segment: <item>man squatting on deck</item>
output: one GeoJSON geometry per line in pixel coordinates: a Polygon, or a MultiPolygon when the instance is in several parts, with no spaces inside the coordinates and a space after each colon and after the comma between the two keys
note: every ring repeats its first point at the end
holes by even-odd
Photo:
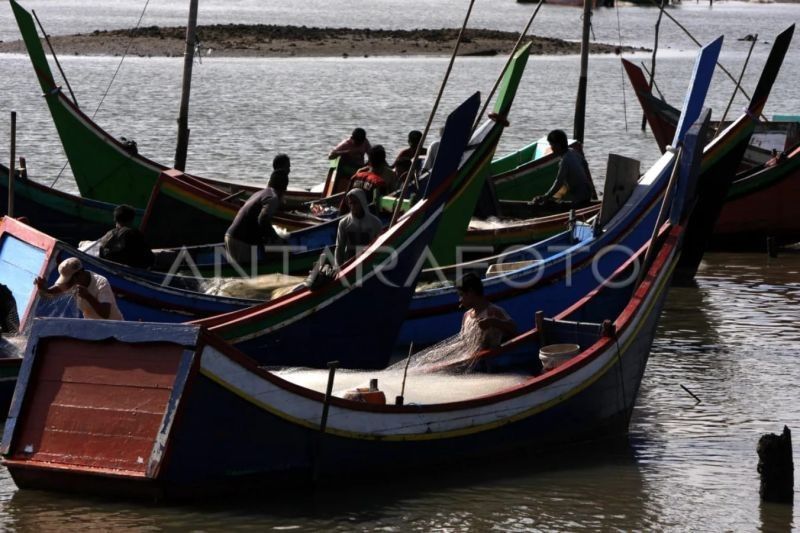
{"type": "Polygon", "coordinates": [[[467,273],[456,284],[460,306],[467,309],[463,317],[460,337],[465,340],[476,338],[480,338],[479,349],[490,349],[498,347],[505,340],[514,336],[518,330],[515,323],[503,308],[491,303],[484,295],[482,281],[475,273],[467,273]]]}
{"type": "Polygon", "coordinates": [[[279,209],[288,186],[288,176],[290,172],[290,160],[287,154],[278,154],[273,160],[273,169],[266,188],[252,195],[239,210],[234,220],[225,233],[225,246],[230,260],[234,261],[240,264],[250,263],[252,256],[252,247],[273,244],[284,244],[284,240],[278,235],[272,225],[272,218],[279,209]]]}

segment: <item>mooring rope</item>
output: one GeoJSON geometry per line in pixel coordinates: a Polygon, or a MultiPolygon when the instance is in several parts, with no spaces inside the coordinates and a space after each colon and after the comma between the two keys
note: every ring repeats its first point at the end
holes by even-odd
{"type": "Polygon", "coordinates": [[[100,108],[109,92],[112,85],[116,78],[124,60],[128,53],[133,41],[133,35],[140,25],[149,4],[150,0],[146,0],[145,4],[135,27],[131,32],[127,46],[113,75],[96,109],[92,115],[93,120],[100,108]]]}

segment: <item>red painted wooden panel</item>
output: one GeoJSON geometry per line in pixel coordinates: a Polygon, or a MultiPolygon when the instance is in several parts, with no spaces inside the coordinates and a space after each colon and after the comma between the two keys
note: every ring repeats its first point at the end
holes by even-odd
{"type": "Polygon", "coordinates": [[[92,342],[58,338],[40,341],[37,351],[37,366],[29,385],[24,414],[19,421],[12,459],[49,462],[76,468],[87,467],[124,470],[144,474],[167,406],[175,376],[183,350],[181,346],[164,343],[152,343],[132,345],[111,341],[92,342]]]}

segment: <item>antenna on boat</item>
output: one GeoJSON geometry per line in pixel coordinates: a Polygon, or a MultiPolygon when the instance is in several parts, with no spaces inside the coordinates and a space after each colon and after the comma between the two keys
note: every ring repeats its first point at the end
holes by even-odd
{"type": "Polygon", "coordinates": [[[190,131],[188,127],[188,117],[189,101],[194,54],[194,50],[196,43],[196,26],[197,18],[198,0],[191,0],[186,35],[186,43],[184,55],[184,66],[180,107],[178,121],[178,134],[174,166],[177,170],[184,171],[186,162],[189,137],[190,131]]]}
{"type": "Polygon", "coordinates": [[[36,21],[53,56],[56,65],[63,79],[66,84],[71,96],[75,106],[79,108],[77,100],[73,92],[70,84],[61,66],[54,49],[49,38],[49,36],[44,29],[34,10],[31,10],[32,14],[36,21]]]}
{"type": "Polygon", "coordinates": [[[458,52],[475,0],[470,0],[470,4],[461,28],[458,35],[456,43],[443,79],[440,85],[439,91],[429,116],[425,127],[412,159],[412,165],[408,172],[404,181],[389,224],[390,227],[394,225],[398,217],[403,204],[403,199],[412,176],[416,183],[416,169],[422,147],[423,147],[428,133],[437,110],[445,87],[449,78],[455,58],[458,52]]]}
{"type": "Polygon", "coordinates": [[[411,342],[405,366],[404,371],[400,395],[396,397],[395,405],[404,405],[404,393],[407,375],[408,370],[412,354],[413,354],[414,343],[411,342]]]}
{"type": "Polygon", "coordinates": [[[539,1],[534,11],[520,35],[513,48],[503,68],[499,77],[497,78],[493,87],[486,98],[482,107],[476,118],[473,129],[477,128],[489,104],[504,76],[504,75],[532,24],[545,0],[539,0],[539,1]]]}
{"type": "Polygon", "coordinates": [[[592,0],[584,0],[583,13],[583,22],[581,48],[580,75],[575,109],[573,133],[573,138],[582,144],[584,141],[584,130],[585,118],[586,98],[588,79],[588,65],[589,43],[590,30],[592,13],[592,0]]]}

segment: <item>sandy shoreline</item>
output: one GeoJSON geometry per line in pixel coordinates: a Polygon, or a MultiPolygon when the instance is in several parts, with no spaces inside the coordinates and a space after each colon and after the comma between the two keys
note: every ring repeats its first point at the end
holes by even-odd
{"type": "MultiPolygon", "coordinates": [[[[457,29],[423,30],[380,30],[337,28],[315,28],[292,26],[252,25],[231,24],[198,27],[198,36],[201,41],[201,54],[216,57],[349,57],[422,55],[443,56],[451,54],[458,33],[457,29]]],[[[174,57],[183,55],[185,28],[152,26],[135,30],[96,31],[92,33],[50,37],[56,52],[63,55],[122,55],[130,44],[128,55],[146,57],[174,57]]],[[[488,56],[507,53],[519,37],[517,33],[475,29],[466,32],[458,53],[463,56],[488,56]]],[[[548,55],[578,54],[580,50],[580,44],[551,38],[528,36],[533,43],[531,54],[548,55]]],[[[22,41],[0,42],[0,53],[25,53],[22,41]]],[[[616,53],[617,47],[609,44],[591,43],[591,53],[616,53]]],[[[624,47],[623,51],[632,51],[631,47],[624,47]]]]}

